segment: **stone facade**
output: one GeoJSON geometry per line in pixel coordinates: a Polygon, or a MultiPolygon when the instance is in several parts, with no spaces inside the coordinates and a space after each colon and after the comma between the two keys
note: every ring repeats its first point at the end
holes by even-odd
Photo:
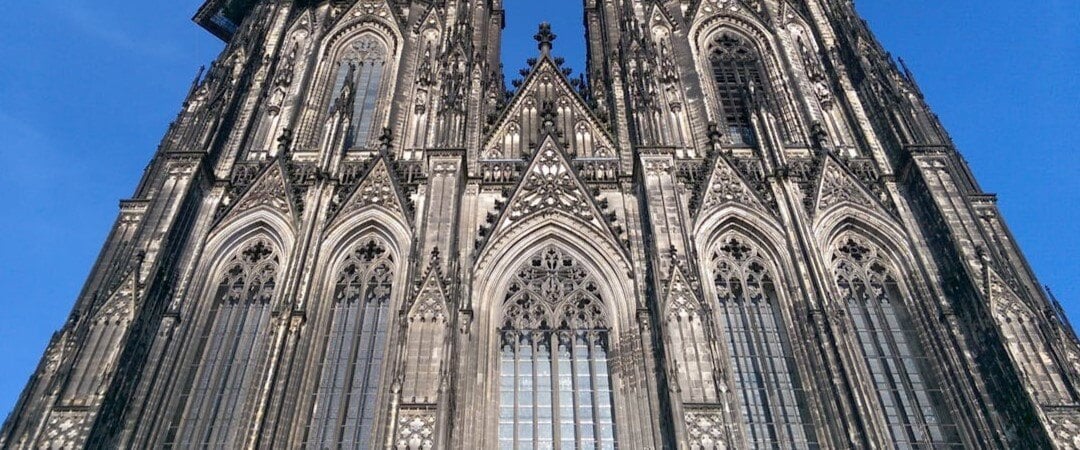
{"type": "Polygon", "coordinates": [[[544,25],[537,34],[538,55],[506,86],[500,62],[501,0],[208,0],[195,20],[228,42],[219,59],[197,80],[131,200],[122,201],[119,217],[67,323],[57,332],[0,435],[2,448],[689,448],[1080,448],[1080,347],[1059,306],[1041,288],[999,214],[994,196],[982,192],[905,68],[888,57],[847,0],[584,0],[590,60],[579,79],[553,53],[554,34],[544,25]]]}

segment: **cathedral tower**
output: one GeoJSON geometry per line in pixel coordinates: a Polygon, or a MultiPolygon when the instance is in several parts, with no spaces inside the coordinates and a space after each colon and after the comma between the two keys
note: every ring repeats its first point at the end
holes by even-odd
{"type": "Polygon", "coordinates": [[[558,55],[554,30],[540,25],[536,57],[507,85],[500,62],[502,0],[206,0],[194,20],[227,43],[219,58],[198,78],[131,199],[122,202],[118,219],[67,322],[56,334],[0,435],[2,448],[172,448],[615,449],[1080,448],[1080,346],[1060,307],[1044,293],[1001,218],[993,195],[982,192],[906,69],[891,59],[845,0],[584,0],[589,59],[583,75],[575,78],[558,55]]]}

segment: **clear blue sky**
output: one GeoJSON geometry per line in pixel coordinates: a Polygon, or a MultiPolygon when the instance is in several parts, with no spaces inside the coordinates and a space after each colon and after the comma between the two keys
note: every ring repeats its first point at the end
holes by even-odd
{"type": "MultiPolygon", "coordinates": [[[[0,193],[6,213],[0,224],[0,306],[0,356],[0,415],[6,415],[36,365],[52,332],[62,325],[117,213],[117,200],[129,196],[170,120],[174,116],[198,67],[211,61],[223,44],[190,22],[198,0],[145,1],[117,0],[39,0],[11,2],[0,17],[0,62],[0,193]]],[[[1043,283],[1052,286],[1075,322],[1080,322],[1080,283],[1077,278],[1080,241],[1080,157],[1077,150],[1080,115],[1080,3],[1075,0],[1044,0],[1025,5],[1001,0],[914,0],[903,2],[859,0],[859,7],[888,49],[905,58],[986,191],[999,193],[1005,216],[1043,283]]],[[[580,0],[506,0],[508,20],[504,43],[508,80],[536,51],[532,36],[539,21],[551,21],[558,36],[554,50],[579,68],[584,58],[580,0]]]]}

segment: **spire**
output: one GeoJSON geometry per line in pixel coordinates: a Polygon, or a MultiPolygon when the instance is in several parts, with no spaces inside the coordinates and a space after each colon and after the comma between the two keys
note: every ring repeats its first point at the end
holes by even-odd
{"type": "Polygon", "coordinates": [[[538,47],[542,55],[550,55],[550,52],[553,46],[552,43],[558,37],[552,33],[550,23],[546,22],[542,22],[539,26],[539,31],[534,37],[538,43],[538,47]]]}

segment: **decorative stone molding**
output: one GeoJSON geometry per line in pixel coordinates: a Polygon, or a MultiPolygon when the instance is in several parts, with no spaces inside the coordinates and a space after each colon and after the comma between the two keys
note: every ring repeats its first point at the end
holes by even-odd
{"type": "Polygon", "coordinates": [[[76,449],[84,446],[92,424],[93,413],[89,410],[54,410],[49,414],[49,418],[42,433],[37,447],[45,449],[76,449]]]}
{"type": "Polygon", "coordinates": [[[725,434],[726,425],[723,413],[719,410],[706,409],[702,410],[688,410],[685,414],[685,424],[689,448],[695,450],[726,450],[728,446],[725,434]]]}
{"type": "Polygon", "coordinates": [[[429,450],[434,448],[436,437],[435,433],[436,415],[434,410],[419,409],[413,410],[403,409],[398,413],[397,430],[394,439],[394,448],[398,450],[429,450]]]}

